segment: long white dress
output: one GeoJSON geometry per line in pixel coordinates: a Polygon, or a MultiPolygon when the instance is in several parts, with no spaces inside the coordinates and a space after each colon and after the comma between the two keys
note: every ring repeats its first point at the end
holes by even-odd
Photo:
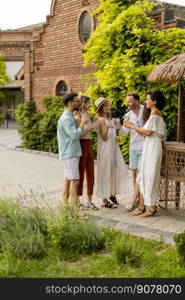
{"type": "Polygon", "coordinates": [[[151,115],[148,120],[143,127],[143,128],[147,130],[152,131],[152,136],[146,136],[144,139],[142,152],[141,165],[140,171],[137,177],[137,182],[140,187],[140,191],[143,195],[144,199],[144,205],[149,206],[158,205],[158,203],[160,196],[159,183],[160,185],[160,175],[162,159],[162,141],[165,141],[166,135],[166,126],[164,121],[162,117],[158,115],[151,115]]]}
{"type": "MultiPolygon", "coordinates": [[[[108,139],[104,142],[98,129],[97,148],[97,196],[103,199],[108,198],[112,195],[118,195],[116,194],[124,195],[129,192],[128,173],[128,169],[124,161],[121,151],[117,142],[116,141],[116,131],[115,127],[108,129],[108,139]]],[[[109,121],[105,119],[107,123],[109,121]]]]}

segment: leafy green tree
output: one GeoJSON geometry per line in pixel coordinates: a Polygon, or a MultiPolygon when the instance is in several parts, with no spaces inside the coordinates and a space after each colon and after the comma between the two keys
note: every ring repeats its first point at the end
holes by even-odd
{"type": "MultiPolygon", "coordinates": [[[[3,57],[0,55],[0,86],[3,85],[5,85],[8,81],[9,83],[9,78],[6,72],[6,68],[3,57]]],[[[4,94],[4,93],[0,91],[0,98],[3,98],[4,94]]]]}
{"type": "Polygon", "coordinates": [[[0,85],[2,85],[6,84],[9,80],[9,78],[6,72],[6,68],[3,57],[1,55],[0,57],[0,85]]]}
{"type": "Polygon", "coordinates": [[[152,69],[160,63],[185,50],[185,30],[176,28],[163,30],[157,30],[150,14],[156,3],[149,0],[138,1],[126,0],[101,0],[101,4],[95,12],[99,24],[86,45],[86,50],[84,54],[85,60],[85,65],[93,64],[96,68],[96,72],[92,75],[95,83],[88,87],[87,92],[93,100],[101,95],[109,97],[113,99],[113,116],[122,117],[126,111],[126,107],[124,105],[124,101],[128,92],[134,91],[140,94],[143,103],[147,90],[159,88],[164,92],[167,100],[167,104],[164,112],[164,116],[167,123],[168,133],[168,139],[175,139],[176,135],[177,86],[160,83],[152,83],[147,81],[147,76],[152,69]]]}

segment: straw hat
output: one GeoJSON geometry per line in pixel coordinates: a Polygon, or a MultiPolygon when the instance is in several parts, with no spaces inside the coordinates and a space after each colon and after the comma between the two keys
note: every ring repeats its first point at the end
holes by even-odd
{"type": "Polygon", "coordinates": [[[95,101],[96,111],[98,111],[103,104],[108,101],[109,101],[110,105],[112,104],[112,100],[107,98],[101,97],[99,98],[95,101]]]}

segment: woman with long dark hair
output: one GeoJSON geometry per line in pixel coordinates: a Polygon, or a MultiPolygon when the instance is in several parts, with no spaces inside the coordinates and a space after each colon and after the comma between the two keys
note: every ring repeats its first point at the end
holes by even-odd
{"type": "Polygon", "coordinates": [[[83,194],[83,189],[84,177],[86,174],[87,188],[87,202],[85,206],[81,203],[79,201],[79,204],[80,208],[85,209],[83,210],[90,208],[94,210],[98,210],[98,208],[92,201],[93,190],[94,184],[94,159],[92,145],[91,136],[91,132],[94,128],[92,124],[90,116],[88,112],[91,106],[91,102],[89,97],[88,97],[84,95],[80,97],[80,103],[81,101],[80,107],[78,112],[76,113],[75,118],[77,125],[79,124],[82,116],[84,113],[88,118],[88,122],[84,126],[83,134],[81,135],[80,139],[80,143],[82,152],[82,156],[80,158],[79,165],[79,169],[80,177],[78,189],[78,196],[82,196],[83,194]]]}
{"type": "Polygon", "coordinates": [[[129,122],[125,121],[124,124],[126,127],[131,128],[137,131],[137,132],[145,137],[143,144],[140,172],[138,176],[137,181],[140,187],[140,192],[142,196],[142,200],[140,201],[140,205],[138,210],[132,212],[131,215],[140,215],[144,217],[148,217],[157,215],[157,210],[159,199],[159,194],[160,174],[162,159],[162,141],[164,141],[166,136],[166,126],[164,121],[162,117],[161,111],[165,105],[165,99],[161,91],[150,91],[147,93],[146,102],[145,100],[146,107],[150,112],[147,117],[145,113],[144,127],[140,128],[133,124],[129,122]]]}

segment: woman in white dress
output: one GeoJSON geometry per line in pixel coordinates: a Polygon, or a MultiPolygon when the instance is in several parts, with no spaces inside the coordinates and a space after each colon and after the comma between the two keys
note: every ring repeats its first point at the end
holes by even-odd
{"type": "Polygon", "coordinates": [[[109,208],[117,208],[118,202],[116,198],[117,194],[123,195],[128,193],[128,170],[123,158],[116,136],[116,129],[112,121],[110,121],[108,117],[110,112],[110,108],[112,101],[108,99],[101,97],[96,100],[95,104],[97,108],[98,119],[96,123],[96,126],[98,130],[97,149],[97,160],[98,164],[97,169],[97,196],[102,198],[102,206],[109,208]]]}
{"type": "Polygon", "coordinates": [[[164,121],[160,110],[164,108],[165,104],[165,100],[163,94],[159,91],[151,91],[147,93],[147,97],[145,102],[146,106],[150,111],[150,115],[142,129],[133,124],[129,122],[125,121],[124,124],[126,127],[131,128],[135,130],[142,135],[146,136],[145,137],[143,144],[142,156],[141,161],[141,168],[138,176],[137,181],[140,187],[140,191],[142,195],[142,199],[138,210],[132,212],[131,215],[140,215],[144,217],[148,217],[157,215],[157,209],[159,200],[159,196],[160,175],[162,159],[162,143],[165,139],[166,135],[166,126],[164,121]],[[146,210],[147,206],[149,208],[146,210]]]}

